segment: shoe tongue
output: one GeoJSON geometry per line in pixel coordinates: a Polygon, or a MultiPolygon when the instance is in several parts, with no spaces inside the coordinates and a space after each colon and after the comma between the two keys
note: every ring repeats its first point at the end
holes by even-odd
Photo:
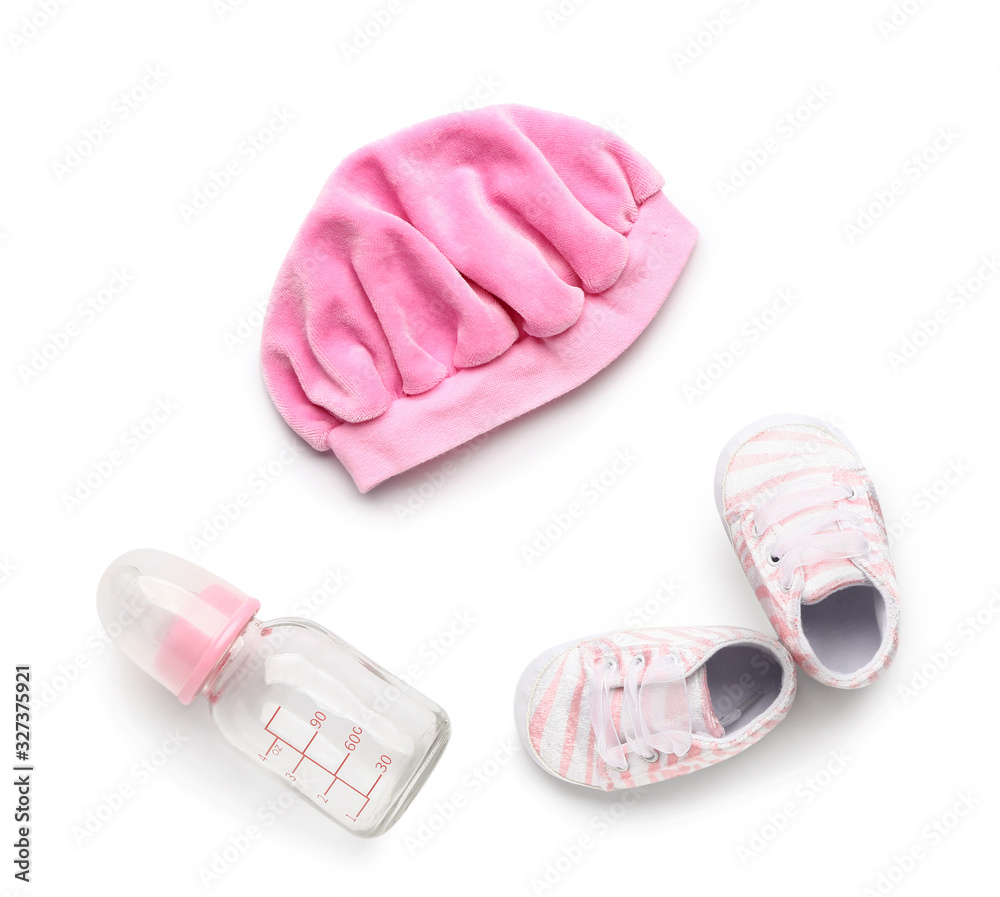
{"type": "Polygon", "coordinates": [[[804,569],[804,586],[800,602],[809,605],[815,604],[825,599],[835,592],[850,586],[868,584],[869,580],[863,572],[848,559],[833,559],[808,565],[804,569]]]}
{"type": "Polygon", "coordinates": [[[724,736],[724,729],[714,713],[708,686],[706,666],[703,665],[686,677],[688,705],[692,724],[692,733],[712,736],[718,738],[724,736]]]}

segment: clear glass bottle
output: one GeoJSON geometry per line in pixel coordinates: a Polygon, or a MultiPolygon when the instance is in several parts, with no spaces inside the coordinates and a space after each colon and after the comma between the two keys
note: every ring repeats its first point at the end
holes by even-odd
{"type": "Polygon", "coordinates": [[[163,552],[143,549],[125,553],[108,567],[98,587],[98,611],[106,631],[129,658],[187,705],[200,693],[208,699],[212,718],[227,741],[252,761],[346,829],[360,836],[375,836],[387,830],[406,808],[440,757],[450,735],[450,723],[443,709],[318,625],[295,617],[266,622],[256,619],[259,603],[200,567],[163,552]]]}

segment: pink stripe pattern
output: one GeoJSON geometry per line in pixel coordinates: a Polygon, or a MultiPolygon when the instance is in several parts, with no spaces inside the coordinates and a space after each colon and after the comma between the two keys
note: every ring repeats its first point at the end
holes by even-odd
{"type": "Polygon", "coordinates": [[[723,472],[721,494],[724,523],[742,568],[781,642],[809,675],[825,684],[842,688],[858,688],[870,684],[890,665],[898,646],[899,592],[881,508],[870,475],[853,450],[828,429],[818,423],[804,422],[770,425],[745,440],[733,451],[723,472]],[[805,565],[796,574],[790,590],[782,590],[776,565],[770,561],[770,549],[781,533],[828,509],[807,508],[774,525],[762,536],[754,530],[754,513],[760,505],[790,483],[806,478],[821,478],[854,490],[851,498],[841,500],[836,505],[857,515],[861,521],[859,528],[868,543],[869,553],[864,557],[823,560],[805,565]],[[885,606],[883,641],[877,653],[864,667],[850,674],[839,674],[822,665],[803,634],[800,606],[817,603],[841,588],[869,583],[877,587],[885,606]]]}
{"type": "Polygon", "coordinates": [[[523,718],[518,721],[522,736],[537,762],[550,773],[566,781],[606,791],[613,791],[648,785],[690,773],[732,757],[758,741],[785,717],[794,697],[796,685],[794,662],[777,641],[754,631],[736,627],[677,627],[673,628],[631,630],[599,636],[576,643],[549,658],[530,687],[523,718]],[[596,738],[589,716],[590,672],[610,658],[616,662],[618,671],[611,706],[612,719],[619,721],[622,713],[623,673],[631,661],[642,655],[647,665],[664,652],[678,659],[685,674],[692,725],[692,745],[683,757],[661,753],[651,762],[629,752],[627,769],[621,771],[606,764],[595,749],[596,738]],[[727,736],[713,709],[705,663],[719,649],[735,644],[757,646],[764,656],[781,664],[781,687],[771,704],[748,724],[727,736]]]}

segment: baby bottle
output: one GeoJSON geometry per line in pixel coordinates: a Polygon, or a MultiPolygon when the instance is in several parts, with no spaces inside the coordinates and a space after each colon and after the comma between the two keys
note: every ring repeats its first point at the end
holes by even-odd
{"type": "Polygon", "coordinates": [[[121,556],[108,567],[98,587],[97,605],[103,627],[129,658],[187,705],[200,693],[208,699],[211,715],[226,740],[254,763],[348,830],[363,837],[384,833],[407,807],[440,757],[450,735],[450,722],[443,709],[323,628],[302,618],[286,618],[264,623],[256,617],[260,604],[202,568],[157,550],[133,550],[121,556]]]}

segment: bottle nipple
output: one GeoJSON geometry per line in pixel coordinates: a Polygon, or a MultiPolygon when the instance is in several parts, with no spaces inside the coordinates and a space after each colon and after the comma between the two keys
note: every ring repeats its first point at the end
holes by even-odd
{"type": "Polygon", "coordinates": [[[97,600],[100,618],[108,634],[132,661],[186,704],[193,700],[211,671],[259,608],[259,603],[202,568],[163,552],[141,549],[126,553],[109,565],[99,585],[97,600]]]}

